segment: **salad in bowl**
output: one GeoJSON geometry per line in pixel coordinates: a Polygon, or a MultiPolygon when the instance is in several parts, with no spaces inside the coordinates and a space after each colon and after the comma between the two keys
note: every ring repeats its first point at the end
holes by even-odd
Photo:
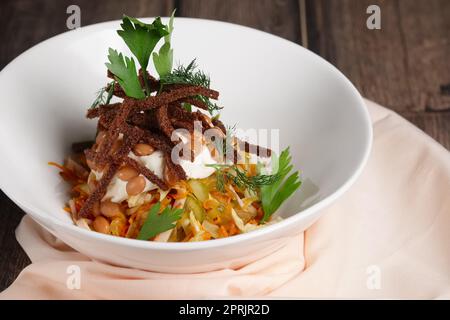
{"type": "Polygon", "coordinates": [[[128,57],[110,47],[106,65],[108,82],[87,111],[87,118],[97,120],[97,132],[93,140],[72,144],[73,154],[67,157],[64,164],[49,163],[59,168],[61,177],[71,185],[71,192],[65,210],[78,227],[119,237],[162,242],[182,242],[212,240],[249,232],[277,221],[274,215],[284,201],[294,194],[301,184],[298,171],[293,168],[288,147],[278,155],[268,148],[252,144],[239,138],[235,133],[234,127],[225,125],[220,119],[221,106],[217,104],[219,92],[211,88],[209,76],[198,68],[195,59],[186,65],[173,66],[174,56],[171,40],[174,18],[173,14],[166,26],[159,17],[149,24],[127,16],[123,17],[121,27],[117,32],[134,56],[128,57]],[[158,75],[148,73],[150,62],[158,75]],[[154,49],[161,42],[159,50],[154,49]]]}

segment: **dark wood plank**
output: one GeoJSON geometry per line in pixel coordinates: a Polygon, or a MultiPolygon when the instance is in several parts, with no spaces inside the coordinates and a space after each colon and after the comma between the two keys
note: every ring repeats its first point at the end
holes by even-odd
{"type": "Polygon", "coordinates": [[[344,0],[340,1],[310,0],[308,4],[312,49],[328,59],[346,74],[357,86],[365,96],[398,111],[434,109],[450,108],[450,95],[442,93],[441,87],[450,84],[450,2],[446,0],[412,1],[404,0],[344,0]],[[368,30],[366,26],[366,8],[372,4],[380,5],[382,26],[381,30],[368,30]]]}
{"type": "Polygon", "coordinates": [[[15,238],[15,230],[24,214],[21,209],[16,206],[4,193],[0,191],[0,208],[1,212],[0,217],[0,248],[1,252],[0,257],[0,292],[12,283],[22,269],[30,263],[28,258],[18,243],[15,238]]]}
{"type": "Polygon", "coordinates": [[[406,52],[406,63],[408,67],[412,98],[413,103],[416,108],[422,110],[450,110],[450,93],[441,88],[450,87],[450,1],[446,0],[412,1],[402,0],[398,2],[399,21],[402,31],[403,39],[406,52]]]}
{"type": "MultiPolygon", "coordinates": [[[[66,24],[67,15],[66,10],[67,6],[74,4],[79,5],[81,10],[81,24],[84,25],[121,18],[124,13],[137,17],[162,15],[167,16],[173,11],[174,1],[163,1],[141,0],[132,1],[114,0],[77,0],[2,0],[0,4],[0,25],[2,44],[0,48],[0,69],[22,52],[32,46],[56,34],[67,31],[66,24]]],[[[0,193],[0,283],[0,291],[9,286],[19,273],[30,261],[18,244],[15,238],[14,232],[24,213],[1,192],[0,193]]]]}
{"type": "Polygon", "coordinates": [[[299,43],[301,36],[300,32],[299,11],[299,5],[297,0],[261,0],[257,1],[251,0],[210,0],[206,1],[202,0],[183,0],[179,2],[178,11],[178,15],[183,16],[212,19],[230,22],[244,25],[256,28],[282,37],[299,43]]]}
{"type": "Polygon", "coordinates": [[[414,1],[404,0],[307,0],[307,11],[310,49],[324,57],[340,69],[356,86],[364,96],[377,102],[406,116],[448,148],[448,131],[439,132],[449,127],[450,95],[450,1],[444,0],[414,1]],[[381,7],[381,30],[369,30],[366,26],[366,8],[373,3],[381,7]],[[447,112],[430,115],[425,114],[437,110],[447,112]],[[411,112],[420,112],[413,117],[411,112]]]}
{"type": "Polygon", "coordinates": [[[407,110],[413,106],[408,67],[406,63],[406,50],[403,44],[403,34],[399,24],[398,8],[395,0],[376,1],[370,0],[352,0],[332,1],[322,0],[316,1],[308,1],[310,40],[310,48],[331,62],[345,74],[356,86],[365,97],[372,99],[383,105],[388,106],[396,110],[407,110]],[[368,30],[366,26],[366,8],[372,4],[378,4],[381,8],[382,30],[368,30]]]}
{"type": "Polygon", "coordinates": [[[66,22],[68,16],[66,10],[68,6],[74,4],[79,6],[81,10],[81,25],[83,26],[104,21],[120,19],[124,13],[129,15],[138,17],[155,16],[169,16],[174,7],[174,0],[161,1],[147,0],[136,0],[132,1],[114,0],[60,0],[56,1],[52,0],[2,0],[0,6],[0,25],[2,32],[2,44],[0,47],[0,69],[15,57],[30,47],[50,37],[65,31],[67,31],[66,22]]]}

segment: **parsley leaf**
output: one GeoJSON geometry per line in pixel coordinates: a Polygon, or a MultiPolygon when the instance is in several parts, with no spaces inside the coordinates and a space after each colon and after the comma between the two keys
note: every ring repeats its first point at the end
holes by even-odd
{"type": "Polygon", "coordinates": [[[142,69],[146,71],[150,56],[154,48],[161,38],[168,35],[167,27],[161,21],[160,17],[156,18],[152,24],[146,24],[135,18],[124,16],[121,23],[122,30],[118,30],[117,32],[137,59],[142,69]]]}
{"type": "Polygon", "coordinates": [[[171,47],[171,35],[174,29],[173,24],[175,12],[177,10],[174,10],[170,18],[168,26],[168,30],[169,34],[165,36],[165,43],[161,47],[158,53],[154,52],[153,55],[153,59],[154,65],[160,77],[164,77],[172,71],[173,63],[173,50],[171,47]]]}
{"type": "Polygon", "coordinates": [[[287,177],[294,167],[291,163],[291,156],[288,147],[280,155],[278,162],[278,169],[276,173],[280,178],[270,185],[265,185],[261,187],[261,199],[264,215],[261,222],[266,222],[270,217],[281,205],[289,197],[300,187],[301,183],[299,179],[299,172],[296,171],[287,177]]]}
{"type": "Polygon", "coordinates": [[[115,75],[116,80],[120,85],[123,89],[127,96],[132,97],[137,99],[141,99],[145,98],[145,96],[140,83],[137,75],[135,63],[133,58],[123,57],[123,55],[115,50],[110,48],[108,57],[109,63],[105,64],[108,69],[115,75]]]}
{"type": "Polygon", "coordinates": [[[142,227],[138,235],[137,239],[142,240],[147,240],[163,232],[171,229],[175,227],[176,221],[180,219],[183,211],[182,209],[174,209],[171,207],[166,207],[159,215],[160,206],[162,205],[158,201],[150,210],[148,213],[147,218],[142,227]]]}

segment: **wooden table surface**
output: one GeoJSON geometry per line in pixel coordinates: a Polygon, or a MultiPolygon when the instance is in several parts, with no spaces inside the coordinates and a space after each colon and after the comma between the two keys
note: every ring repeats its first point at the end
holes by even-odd
{"type": "MultiPolygon", "coordinates": [[[[249,26],[280,36],[303,45],[331,62],[353,82],[364,96],[396,111],[408,119],[449,149],[450,145],[450,1],[445,0],[225,0],[60,0],[2,0],[0,4],[0,28],[1,32],[0,69],[25,50],[42,41],[66,30],[66,8],[73,3],[81,7],[81,26],[104,21],[118,19],[125,13],[132,16],[167,16],[177,7],[177,16],[195,17],[221,20],[249,26]],[[367,7],[376,3],[381,9],[381,30],[370,30],[366,27],[367,7]]],[[[0,291],[10,285],[20,272],[30,261],[16,241],[14,232],[24,213],[0,191],[0,291]]]]}

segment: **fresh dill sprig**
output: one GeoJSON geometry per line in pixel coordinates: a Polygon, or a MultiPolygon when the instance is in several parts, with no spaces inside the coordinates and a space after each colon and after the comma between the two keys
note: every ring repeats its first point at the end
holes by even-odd
{"type": "Polygon", "coordinates": [[[227,144],[231,145],[231,143],[233,139],[236,134],[236,130],[237,126],[236,124],[232,125],[226,125],[226,135],[225,139],[227,143],[227,144]]]}
{"type": "Polygon", "coordinates": [[[219,192],[225,192],[225,175],[223,171],[222,170],[218,170],[217,172],[216,181],[216,187],[219,192]]]}
{"type": "Polygon", "coordinates": [[[90,107],[91,109],[96,107],[101,104],[104,98],[104,95],[106,91],[106,87],[104,87],[97,91],[97,96],[93,102],[90,107]]]}
{"type": "Polygon", "coordinates": [[[224,157],[229,154],[227,153],[229,152],[233,152],[234,150],[232,144],[236,129],[236,124],[232,125],[234,126],[227,125],[226,127],[226,131],[225,138],[223,139],[215,139],[213,143],[216,149],[219,153],[220,157],[224,157]]]}
{"type": "Polygon", "coordinates": [[[207,105],[207,109],[209,113],[213,116],[217,114],[224,107],[219,106],[215,103],[211,102],[212,101],[208,98],[198,95],[200,96],[196,96],[196,100],[197,99],[201,101],[207,105]]]}
{"type": "MultiPolygon", "coordinates": [[[[160,80],[161,86],[173,84],[178,84],[198,86],[210,88],[210,77],[201,70],[199,70],[196,62],[196,58],[190,62],[188,66],[180,65],[171,72],[161,77],[160,80]]],[[[209,98],[200,95],[195,97],[197,99],[206,104],[209,113],[214,116],[217,112],[223,108],[221,107],[211,101],[209,98]]]]}
{"type": "Polygon", "coordinates": [[[109,89],[108,94],[106,100],[104,104],[106,105],[109,104],[113,96],[114,92],[115,84],[116,86],[116,81],[112,81],[109,85],[109,89]]]}
{"type": "Polygon", "coordinates": [[[210,80],[209,76],[202,71],[197,69],[196,58],[190,62],[188,66],[186,67],[182,65],[177,66],[173,71],[167,74],[160,78],[160,82],[164,85],[173,84],[182,84],[200,86],[208,88],[210,87],[210,80]]]}
{"type": "Polygon", "coordinates": [[[217,183],[216,188],[220,191],[224,192],[224,185],[226,181],[230,181],[238,187],[242,189],[250,189],[254,191],[263,186],[271,185],[278,181],[280,177],[278,174],[269,175],[265,174],[258,174],[254,176],[250,176],[247,171],[235,165],[217,164],[210,164],[206,166],[215,168],[217,173],[217,183]]]}
{"type": "Polygon", "coordinates": [[[98,106],[99,105],[105,105],[109,104],[113,96],[115,81],[111,81],[107,86],[102,88],[97,92],[97,96],[96,98],[90,107],[90,108],[94,108],[98,106]],[[109,86],[109,90],[107,90],[108,88],[109,86]]]}

